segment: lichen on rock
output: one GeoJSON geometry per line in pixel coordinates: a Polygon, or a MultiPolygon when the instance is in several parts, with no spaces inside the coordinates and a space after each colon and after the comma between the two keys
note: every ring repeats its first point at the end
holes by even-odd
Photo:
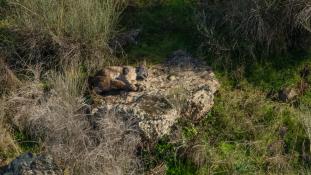
{"type": "Polygon", "coordinates": [[[214,94],[219,87],[219,83],[216,78],[210,67],[206,66],[202,61],[194,58],[188,53],[179,50],[175,52],[169,57],[165,64],[156,65],[148,69],[149,75],[147,79],[141,82],[140,86],[144,87],[144,91],[134,92],[126,92],[128,94],[103,96],[98,98],[100,102],[97,102],[98,105],[93,109],[93,116],[106,116],[97,114],[100,113],[105,113],[113,111],[117,116],[127,120],[131,118],[131,121],[135,120],[136,128],[147,138],[158,138],[170,133],[170,127],[177,122],[179,118],[184,117],[196,121],[200,120],[211,108],[213,105],[214,94]]]}

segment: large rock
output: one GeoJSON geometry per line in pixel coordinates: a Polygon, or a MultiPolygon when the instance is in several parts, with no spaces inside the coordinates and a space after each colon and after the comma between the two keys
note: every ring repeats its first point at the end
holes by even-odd
{"type": "Polygon", "coordinates": [[[52,158],[50,156],[46,155],[42,155],[36,156],[30,153],[25,153],[14,160],[5,168],[1,171],[0,169],[0,174],[7,175],[61,175],[63,174],[61,169],[54,163],[52,158]]]}
{"type": "Polygon", "coordinates": [[[184,117],[196,121],[200,120],[210,110],[213,105],[214,94],[220,86],[214,74],[210,68],[202,63],[202,62],[195,59],[185,52],[181,51],[177,51],[170,56],[164,65],[159,65],[149,68],[149,77],[144,81],[140,83],[144,90],[139,92],[128,92],[127,94],[106,96],[102,97],[97,97],[97,106],[92,110],[93,115],[91,116],[93,125],[96,126],[96,121],[105,116],[106,113],[110,112],[114,112],[116,116],[121,117],[126,120],[131,120],[135,124],[137,129],[142,132],[145,137],[150,138],[157,138],[170,133],[171,126],[175,124],[180,117],[184,117]]]}

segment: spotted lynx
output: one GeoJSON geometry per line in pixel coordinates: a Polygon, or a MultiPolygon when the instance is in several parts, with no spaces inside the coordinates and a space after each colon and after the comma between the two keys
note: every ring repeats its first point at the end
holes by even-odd
{"type": "Polygon", "coordinates": [[[147,69],[142,65],[139,66],[135,68],[131,66],[113,66],[107,67],[97,72],[94,77],[90,77],[89,80],[89,85],[90,89],[92,89],[98,94],[104,94],[111,91],[119,91],[117,90],[126,91],[138,91],[139,87],[137,81],[141,81],[146,79],[148,75],[147,69]]]}

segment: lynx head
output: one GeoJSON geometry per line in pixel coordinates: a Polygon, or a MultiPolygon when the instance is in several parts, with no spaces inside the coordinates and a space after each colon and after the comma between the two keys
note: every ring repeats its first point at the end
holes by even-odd
{"type": "Polygon", "coordinates": [[[142,64],[137,67],[136,68],[136,80],[137,80],[141,81],[146,79],[148,76],[148,71],[144,64],[142,64]]]}
{"type": "Polygon", "coordinates": [[[123,75],[128,75],[130,70],[129,69],[128,67],[123,67],[122,72],[123,75]]]}

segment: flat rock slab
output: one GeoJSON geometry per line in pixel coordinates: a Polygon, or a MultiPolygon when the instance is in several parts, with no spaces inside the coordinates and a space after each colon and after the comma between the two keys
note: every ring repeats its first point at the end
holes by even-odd
{"type": "Polygon", "coordinates": [[[186,117],[195,121],[200,119],[210,110],[214,103],[214,94],[220,86],[214,75],[208,67],[194,70],[174,71],[172,72],[167,69],[157,68],[151,68],[150,75],[148,79],[142,83],[144,90],[140,92],[130,92],[127,94],[101,97],[101,104],[97,108],[93,109],[93,113],[97,113],[99,107],[102,113],[114,111],[116,115],[125,118],[131,118],[135,119],[138,127],[148,138],[159,137],[169,133],[171,126],[176,123],[178,118],[182,117],[186,117]]]}
{"type": "Polygon", "coordinates": [[[183,67],[162,65],[159,65],[149,68],[149,75],[147,79],[141,83],[143,90],[139,92],[130,92],[117,95],[98,97],[97,107],[93,109],[92,113],[99,118],[104,116],[103,114],[113,111],[115,115],[134,122],[138,129],[148,138],[157,138],[170,133],[171,126],[175,124],[180,117],[185,117],[193,121],[197,121],[204,117],[214,104],[214,93],[216,92],[220,85],[211,69],[207,66],[202,65],[198,67],[191,66],[183,67]]]}

